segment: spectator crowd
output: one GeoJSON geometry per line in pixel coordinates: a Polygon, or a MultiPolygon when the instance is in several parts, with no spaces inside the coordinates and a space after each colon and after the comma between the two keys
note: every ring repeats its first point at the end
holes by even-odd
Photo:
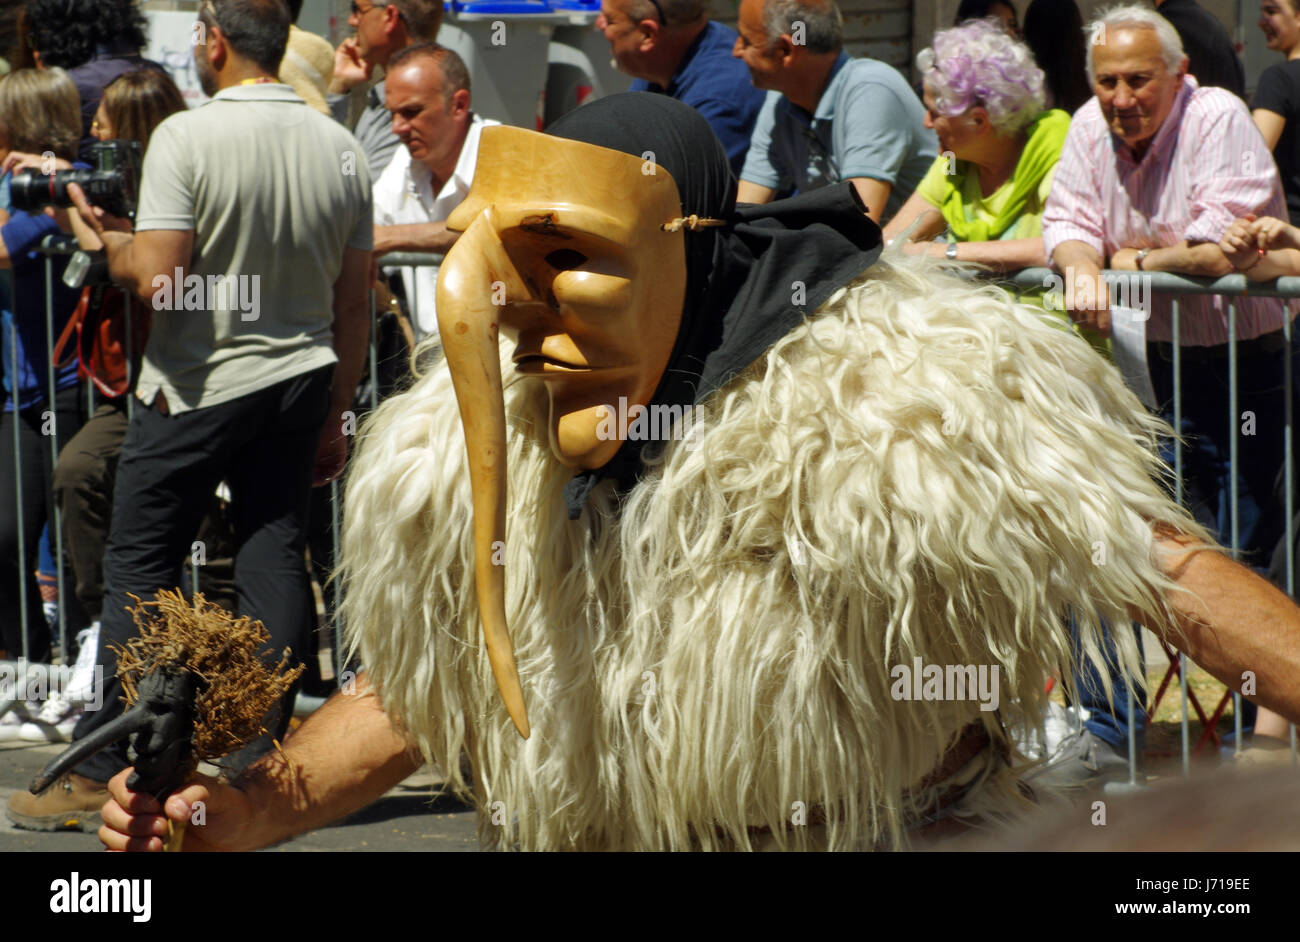
{"type": "MultiPolygon", "coordinates": [[[[114,650],[135,631],[126,605],[201,572],[198,588],[265,622],[275,647],[308,661],[317,649],[312,573],[331,607],[330,481],[342,471],[365,385],[378,392],[400,387],[411,351],[436,344],[435,267],[386,267],[391,253],[445,253],[459,237],[445,222],[471,191],[481,133],[500,122],[474,111],[469,68],[438,40],[440,0],[355,0],[348,22],[354,33],[336,49],[294,25],[302,0],[211,0],[200,7],[196,67],[210,101],[190,110],[162,67],[143,58],[144,20],[133,0],[27,0],[23,30],[34,68],[15,68],[0,81],[0,269],[0,347],[5,397],[0,432],[0,657],[50,661],[57,636],[43,618],[37,560],[43,542],[62,552],[71,684],[0,718],[0,739],[81,739],[119,714],[114,650]],[[9,183],[17,173],[92,169],[108,140],[133,142],[144,160],[138,202],[127,218],[72,192],[76,206],[47,213],[14,207],[9,183]],[[98,283],[67,287],[57,255],[47,329],[44,239],[62,233],[104,261],[98,283]],[[377,359],[366,360],[371,296],[378,300],[377,359]],[[157,272],[199,276],[192,301],[189,281],[159,288],[157,272]],[[130,381],[112,381],[103,362],[114,349],[130,381]],[[234,582],[224,586],[218,559],[230,557],[234,582]]],[[[922,82],[915,88],[891,65],[845,52],[842,15],[832,0],[740,0],[737,30],[709,19],[703,0],[604,0],[597,25],[636,94],[666,94],[698,109],[723,145],[738,183],[737,202],[759,204],[847,181],[893,251],[1008,273],[1048,265],[1061,274],[1064,298],[1031,297],[1107,356],[1114,312],[1102,270],[1219,276],[1241,271],[1252,282],[1300,273],[1300,11],[1295,0],[1264,0],[1259,27],[1285,60],[1264,72],[1248,110],[1244,71],[1222,26],[1192,0],[1113,6],[1086,25],[1074,0],[1032,0],[1021,19],[1011,0],[963,0],[954,27],[938,32],[915,60],[922,82]]],[[[1265,570],[1284,541],[1282,486],[1286,306],[1272,298],[1201,295],[1153,296],[1145,325],[1146,358],[1158,413],[1174,422],[1175,346],[1180,348],[1185,497],[1203,524],[1226,540],[1235,525],[1242,558],[1265,570]],[[1253,423],[1247,435],[1226,411],[1233,341],[1239,411],[1253,423]]],[[[1064,747],[1048,774],[1067,785],[1118,774],[1128,750],[1130,715],[1144,708],[1082,676],[1089,724],[1064,747]]],[[[11,819],[41,829],[91,820],[126,753],[109,749],[76,769],[58,791],[10,800],[11,819]]],[[[230,761],[240,769],[285,732],[294,689],[267,724],[268,736],[230,761]]],[[[1253,724],[1258,739],[1281,741],[1287,724],[1262,708],[1253,724]]]]}

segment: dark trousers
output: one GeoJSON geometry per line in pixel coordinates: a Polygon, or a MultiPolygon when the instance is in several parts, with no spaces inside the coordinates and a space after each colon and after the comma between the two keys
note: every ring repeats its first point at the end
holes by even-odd
{"type": "Polygon", "coordinates": [[[127,429],[125,401],[102,403],[90,419],[62,449],[54,475],[54,494],[62,513],[65,547],[70,561],[77,599],[91,621],[99,619],[103,608],[103,561],[111,516],[114,478],[127,429]]]}
{"type": "Polygon", "coordinates": [[[27,656],[31,661],[48,662],[51,654],[51,634],[43,613],[41,598],[35,574],[41,532],[52,512],[51,483],[55,465],[49,432],[55,430],[60,448],[77,434],[83,419],[84,385],[79,384],[57,391],[52,424],[45,402],[18,412],[0,412],[0,644],[12,660],[23,654],[24,627],[20,602],[20,579],[26,585],[26,620],[27,656]],[[19,503],[23,514],[21,531],[25,559],[19,565],[19,503]],[[15,429],[19,440],[15,446],[15,429]]]}
{"type": "MultiPolygon", "coordinates": [[[[307,373],[227,403],[170,416],[137,404],[122,452],[115,485],[111,529],[104,561],[105,599],[98,656],[105,683],[103,710],[85,713],[73,735],[77,741],[121,715],[121,691],[112,645],[124,645],[135,635],[128,592],[150,601],[157,589],[181,585],[180,564],[191,559],[192,545],[217,484],[224,479],[229,484],[235,544],[235,575],[239,613],[262,621],[271,637],[264,657],[274,665],[282,649],[289,648],[291,664],[300,660],[308,628],[303,597],[309,590],[304,558],[304,536],[315,453],[328,405],[333,366],[307,373]]],[[[77,773],[103,782],[129,764],[124,741],[80,764],[77,773]]],[[[296,684],[266,727],[279,738],[287,727],[296,684]]]]}

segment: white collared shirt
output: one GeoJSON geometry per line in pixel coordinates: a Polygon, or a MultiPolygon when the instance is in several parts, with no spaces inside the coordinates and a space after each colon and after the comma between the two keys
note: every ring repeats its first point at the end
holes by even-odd
{"type": "MultiPolygon", "coordinates": [[[[481,129],[501,123],[473,114],[455,169],[436,196],[432,193],[432,173],[424,163],[412,161],[407,147],[401,147],[374,186],[374,224],[382,226],[442,222],[467,197],[472,181],[481,129]]],[[[435,301],[437,267],[405,268],[400,268],[418,340],[437,332],[435,301]]]]}

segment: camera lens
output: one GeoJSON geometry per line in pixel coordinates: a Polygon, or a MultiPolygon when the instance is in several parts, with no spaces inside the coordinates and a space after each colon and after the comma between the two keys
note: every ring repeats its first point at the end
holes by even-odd
{"type": "Polygon", "coordinates": [[[55,178],[51,175],[39,174],[33,171],[26,171],[13,176],[10,187],[12,205],[17,209],[27,212],[35,212],[55,201],[55,178]]]}

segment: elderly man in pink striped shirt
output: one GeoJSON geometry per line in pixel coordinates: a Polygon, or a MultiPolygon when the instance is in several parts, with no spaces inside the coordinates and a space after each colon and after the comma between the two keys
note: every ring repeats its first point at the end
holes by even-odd
{"type": "MultiPolygon", "coordinates": [[[[1131,6],[1112,10],[1090,25],[1089,67],[1096,95],[1075,114],[1043,216],[1044,250],[1065,277],[1066,305],[1076,321],[1107,331],[1110,324],[1109,298],[1098,272],[1103,268],[1219,276],[1234,270],[1217,243],[1236,217],[1282,215],[1286,210],[1279,176],[1270,154],[1241,101],[1225,90],[1199,87],[1190,75],[1178,34],[1166,20],[1147,8],[1131,6]]],[[[1240,417],[1228,416],[1228,298],[1188,295],[1179,299],[1184,431],[1192,440],[1185,464],[1188,500],[1203,522],[1229,540],[1228,451],[1240,420],[1239,528],[1241,549],[1265,552],[1279,536],[1273,488],[1282,457],[1284,403],[1281,388],[1284,308],[1278,299],[1236,298],[1240,417]]],[[[1172,296],[1149,297],[1148,358],[1155,392],[1167,420],[1172,421],[1172,296]]]]}

